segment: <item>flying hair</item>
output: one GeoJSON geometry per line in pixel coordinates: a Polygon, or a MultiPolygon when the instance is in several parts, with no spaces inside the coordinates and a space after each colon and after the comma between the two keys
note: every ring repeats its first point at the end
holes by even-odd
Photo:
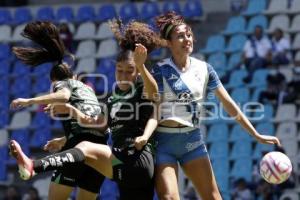
{"type": "Polygon", "coordinates": [[[32,66],[36,66],[48,62],[53,62],[62,63],[63,58],[65,53],[65,47],[59,35],[59,30],[55,25],[50,22],[38,21],[32,22],[27,24],[21,34],[23,37],[27,38],[39,46],[37,47],[13,47],[13,51],[17,58],[24,62],[24,63],[32,66]]]}

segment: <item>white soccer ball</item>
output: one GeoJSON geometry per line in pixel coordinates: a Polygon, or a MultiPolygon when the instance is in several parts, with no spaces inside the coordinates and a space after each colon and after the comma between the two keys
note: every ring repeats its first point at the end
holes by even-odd
{"type": "Polygon", "coordinates": [[[292,165],[290,159],[284,154],[280,152],[277,152],[273,151],[275,152],[270,152],[265,155],[262,159],[260,163],[260,173],[263,178],[269,183],[274,184],[279,184],[287,180],[289,177],[292,171],[292,165]]]}

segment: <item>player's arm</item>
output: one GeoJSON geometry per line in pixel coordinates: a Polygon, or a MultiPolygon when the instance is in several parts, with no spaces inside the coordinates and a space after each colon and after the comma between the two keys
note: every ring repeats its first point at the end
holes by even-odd
{"type": "MultiPolygon", "coordinates": [[[[156,109],[155,108],[152,114],[152,115],[147,122],[146,127],[145,127],[143,135],[135,138],[135,145],[136,149],[141,150],[143,147],[148,141],[151,136],[155,130],[158,124],[158,114],[156,109]]],[[[158,107],[157,105],[156,108],[158,107]]]]}
{"type": "Polygon", "coordinates": [[[226,90],[221,84],[220,86],[215,89],[215,94],[222,103],[227,113],[232,117],[234,117],[237,122],[251,135],[257,140],[262,143],[271,144],[276,144],[280,145],[280,141],[275,137],[274,136],[262,135],[256,131],[256,130],[246,116],[245,116],[237,105],[230,96],[226,90]]]}
{"type": "Polygon", "coordinates": [[[144,64],[146,60],[147,56],[147,50],[144,46],[140,44],[136,44],[136,47],[134,53],[134,58],[136,66],[143,80],[144,86],[144,94],[147,99],[155,101],[155,96],[158,92],[158,86],[155,80],[151,74],[146,68],[144,64]]]}
{"type": "Polygon", "coordinates": [[[107,128],[107,118],[104,114],[103,116],[102,114],[95,117],[90,116],[85,114],[75,107],[70,104],[66,103],[64,104],[55,104],[51,105],[46,108],[45,109],[46,112],[53,112],[51,113],[55,115],[62,114],[69,114],[70,116],[71,117],[75,119],[79,122],[84,125],[89,125],[90,127],[97,128],[104,130],[107,128]]]}
{"type": "Polygon", "coordinates": [[[33,98],[20,98],[13,100],[11,104],[11,108],[15,109],[17,108],[29,106],[35,104],[45,104],[60,103],[64,103],[68,101],[71,95],[71,94],[70,90],[66,88],[63,88],[53,93],[48,94],[33,98]]]}

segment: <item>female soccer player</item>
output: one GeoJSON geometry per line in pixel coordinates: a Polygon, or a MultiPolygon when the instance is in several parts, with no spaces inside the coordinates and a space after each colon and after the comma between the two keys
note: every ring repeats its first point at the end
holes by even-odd
{"type": "Polygon", "coordinates": [[[111,128],[113,144],[112,148],[106,145],[84,142],[79,143],[76,147],[44,158],[32,161],[23,153],[19,144],[15,141],[11,141],[10,145],[11,151],[17,160],[21,175],[27,179],[31,178],[34,174],[55,169],[67,168],[75,163],[84,163],[94,168],[107,177],[116,181],[119,186],[121,199],[130,200],[152,200],[154,191],[154,182],[153,178],[154,170],[154,162],[152,149],[152,145],[148,141],[152,133],[157,126],[157,122],[152,101],[155,99],[155,94],[159,91],[155,81],[144,65],[148,52],[152,51],[156,46],[159,46],[159,36],[148,27],[148,25],[136,22],[132,22],[125,26],[121,26],[117,21],[111,23],[112,30],[115,34],[121,48],[121,51],[117,57],[116,72],[117,87],[112,96],[108,99],[107,106],[107,115],[99,115],[96,119],[85,114],[70,104],[63,106],[53,106],[54,113],[65,113],[71,110],[72,117],[81,121],[85,124],[98,124],[100,128],[104,129],[107,127],[111,128]],[[142,83],[138,77],[138,71],[143,81],[142,83]],[[144,43],[145,47],[140,43],[144,43]]]}
{"type": "MultiPolygon", "coordinates": [[[[34,66],[47,62],[55,62],[50,72],[50,77],[53,88],[53,92],[49,94],[29,99],[19,98],[12,101],[11,108],[18,108],[28,106],[34,104],[69,103],[87,115],[93,117],[99,115],[101,111],[101,107],[93,90],[81,82],[73,79],[73,73],[70,67],[62,61],[65,54],[65,48],[59,36],[59,32],[56,26],[48,22],[38,22],[40,21],[27,24],[22,34],[23,36],[28,38],[32,41],[41,46],[32,48],[26,47],[14,47],[13,51],[20,60],[29,65],[34,66]]],[[[97,171],[88,165],[83,164],[65,169],[58,170],[53,173],[49,190],[49,199],[56,199],[67,200],[74,187],[79,187],[77,199],[96,199],[98,193],[105,177],[97,171]]],[[[88,141],[100,144],[106,144],[107,138],[102,130],[83,126],[75,119],[62,120],[65,136],[59,139],[55,139],[49,142],[45,146],[44,150],[55,151],[64,150],[72,148],[82,141],[88,141]]]]}
{"type": "Polygon", "coordinates": [[[208,155],[206,147],[203,140],[203,136],[199,129],[199,105],[205,100],[206,89],[212,90],[223,104],[225,109],[231,116],[235,116],[238,123],[251,135],[257,140],[262,143],[273,144],[279,144],[279,140],[275,137],[263,135],[259,134],[229,95],[221,83],[216,73],[211,65],[190,56],[193,50],[193,46],[194,36],[190,27],[185,22],[182,16],[178,15],[174,12],[169,12],[156,18],[156,24],[160,30],[161,38],[167,41],[167,46],[170,51],[172,56],[158,63],[153,69],[153,75],[157,82],[161,96],[159,125],[156,130],[155,139],[157,141],[156,160],[156,189],[160,199],[179,199],[179,195],[177,183],[177,177],[178,171],[177,162],[179,162],[187,177],[191,180],[202,199],[206,200],[221,199],[208,155]]]}

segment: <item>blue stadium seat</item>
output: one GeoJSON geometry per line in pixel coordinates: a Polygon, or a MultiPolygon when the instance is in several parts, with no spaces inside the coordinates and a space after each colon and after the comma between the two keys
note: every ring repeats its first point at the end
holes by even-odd
{"type": "Polygon", "coordinates": [[[0,181],[4,181],[7,180],[7,170],[6,161],[8,158],[8,147],[6,146],[0,146],[0,181]]]}
{"type": "Polygon", "coordinates": [[[29,155],[29,131],[26,129],[19,129],[17,130],[13,130],[11,134],[11,138],[9,139],[14,140],[15,140],[21,145],[23,152],[27,155],[29,155]]]}
{"type": "Polygon", "coordinates": [[[11,23],[12,17],[10,10],[5,8],[0,8],[0,24],[9,24],[11,23]]]}
{"type": "Polygon", "coordinates": [[[238,67],[241,63],[241,58],[242,54],[241,52],[238,52],[231,54],[228,60],[227,67],[226,65],[226,70],[231,70],[238,67]]]}
{"type": "Polygon", "coordinates": [[[11,55],[11,53],[10,46],[7,44],[2,43],[1,45],[0,43],[0,61],[5,59],[9,60],[11,55]]]}
{"type": "Polygon", "coordinates": [[[267,80],[266,80],[269,73],[269,70],[267,69],[259,69],[254,72],[253,77],[251,83],[250,82],[247,86],[251,88],[254,87],[265,87],[267,84],[267,80]]]}
{"type": "Polygon", "coordinates": [[[209,142],[222,141],[226,143],[229,137],[229,134],[228,125],[224,123],[219,123],[217,124],[213,124],[210,128],[208,132],[208,135],[206,141],[209,142]]]}
{"type": "Polygon", "coordinates": [[[256,130],[260,133],[266,135],[270,135],[274,136],[275,134],[275,128],[273,123],[269,122],[262,122],[256,125],[256,130]]]}
{"type": "Polygon", "coordinates": [[[107,179],[106,178],[101,187],[100,198],[103,199],[109,199],[113,200],[114,199],[118,199],[119,197],[119,193],[117,185],[114,181],[107,179]]]}
{"type": "Polygon", "coordinates": [[[139,16],[137,7],[135,3],[127,2],[129,3],[123,3],[120,8],[119,13],[120,16],[122,20],[126,21],[125,22],[130,20],[139,18],[139,16]]]}
{"type": "Polygon", "coordinates": [[[225,34],[232,34],[241,33],[245,31],[246,23],[246,21],[244,17],[240,16],[235,16],[237,17],[231,17],[228,22],[226,28],[222,33],[225,34]]]}
{"type": "Polygon", "coordinates": [[[230,175],[236,179],[241,178],[243,178],[247,181],[251,181],[252,173],[252,161],[251,157],[247,158],[244,158],[235,160],[233,167],[230,173],[230,175]]]}
{"type": "Polygon", "coordinates": [[[223,51],[225,48],[225,40],[224,36],[220,35],[213,35],[209,37],[205,48],[200,50],[201,53],[212,53],[218,51],[223,51]]]}
{"type": "Polygon", "coordinates": [[[4,127],[8,126],[9,122],[9,114],[8,107],[5,108],[7,109],[0,109],[0,116],[1,114],[0,121],[0,129],[2,128],[6,128],[4,127]]]}
{"type": "Polygon", "coordinates": [[[255,88],[251,97],[251,102],[258,102],[259,101],[259,97],[260,93],[266,89],[265,87],[258,87],[260,88],[255,88]]]}
{"type": "Polygon", "coordinates": [[[227,88],[231,88],[235,87],[236,88],[241,86],[245,86],[244,85],[243,79],[248,75],[248,72],[244,69],[241,69],[237,70],[233,71],[233,72],[230,77],[230,79],[227,85],[224,86],[227,88]]]}
{"type": "Polygon", "coordinates": [[[58,120],[52,120],[52,124],[51,128],[54,129],[59,130],[63,129],[62,124],[62,122],[58,120]]]}
{"type": "Polygon", "coordinates": [[[32,15],[30,9],[29,9],[25,7],[20,7],[22,8],[16,8],[15,12],[14,13],[14,23],[17,24],[22,24],[27,23],[32,20],[32,15]]]}
{"type": "Polygon", "coordinates": [[[252,17],[250,20],[246,29],[246,33],[252,33],[257,25],[260,25],[263,29],[267,29],[268,25],[268,21],[266,17],[267,16],[262,15],[259,15],[252,17]]]}
{"type": "Polygon", "coordinates": [[[220,141],[216,141],[218,142],[213,142],[210,147],[209,150],[211,160],[212,159],[228,159],[229,152],[228,143],[226,142],[220,141]]]}
{"type": "Polygon", "coordinates": [[[187,0],[184,5],[182,13],[185,18],[190,19],[195,19],[203,16],[203,9],[200,0],[187,0]]]}
{"type": "Polygon", "coordinates": [[[248,5],[246,9],[242,14],[247,16],[252,15],[256,15],[261,13],[265,10],[267,5],[267,1],[265,0],[250,0],[252,1],[248,1],[248,5]]]}
{"type": "MultiPolygon", "coordinates": [[[[0,78],[2,83],[0,85],[0,94],[8,94],[9,84],[9,78],[6,76],[0,76],[0,78]]],[[[1,61],[0,63],[1,65],[1,61]]]]}
{"type": "Polygon", "coordinates": [[[32,94],[35,95],[40,93],[44,93],[50,91],[51,85],[51,83],[48,77],[45,77],[41,76],[43,77],[39,77],[35,80],[35,84],[34,82],[32,89],[32,94]]]}
{"type": "Polygon", "coordinates": [[[30,128],[39,130],[40,129],[49,129],[51,125],[51,121],[49,116],[43,112],[36,112],[36,113],[33,118],[31,122],[30,128]]]}
{"type": "Polygon", "coordinates": [[[80,22],[93,21],[95,20],[95,15],[96,17],[94,7],[90,5],[83,5],[79,7],[76,17],[76,21],[80,22]]]}
{"type": "Polygon", "coordinates": [[[97,16],[97,20],[101,21],[105,21],[111,19],[116,18],[117,14],[116,10],[113,4],[105,4],[101,6],[98,11],[97,16]]]}
{"type": "Polygon", "coordinates": [[[14,82],[11,86],[10,89],[10,93],[13,97],[14,98],[20,97],[25,98],[29,98],[31,89],[31,81],[30,77],[21,77],[19,78],[14,80],[14,82]]]}
{"type": "Polygon", "coordinates": [[[65,21],[70,22],[72,22],[74,19],[74,12],[72,8],[73,7],[67,6],[62,6],[57,9],[56,15],[55,17],[57,22],[65,21]]]}
{"type": "Polygon", "coordinates": [[[274,110],[272,105],[268,104],[266,105],[264,105],[262,112],[255,112],[253,116],[254,119],[257,120],[261,121],[261,122],[265,121],[269,121],[273,119],[274,114],[274,110]]]}
{"type": "Polygon", "coordinates": [[[252,156],[252,145],[251,141],[236,141],[235,143],[234,141],[233,147],[230,153],[230,159],[236,159],[243,158],[247,157],[248,158],[252,156]]]}
{"type": "Polygon", "coordinates": [[[157,2],[144,2],[141,8],[141,14],[140,12],[141,19],[146,20],[147,20],[160,14],[160,10],[158,5],[157,2]]]}
{"type": "Polygon", "coordinates": [[[229,53],[240,51],[242,51],[243,48],[246,41],[247,41],[247,37],[245,35],[241,34],[236,34],[238,35],[234,35],[230,38],[229,43],[225,51],[229,53]]]}
{"type": "Polygon", "coordinates": [[[43,6],[45,7],[40,7],[37,12],[37,14],[35,18],[36,20],[47,21],[54,21],[55,17],[54,19],[54,12],[53,7],[49,6],[43,6]]]}
{"type": "Polygon", "coordinates": [[[226,191],[228,191],[229,185],[229,163],[227,159],[219,159],[217,160],[213,160],[212,163],[213,170],[216,178],[217,182],[219,188],[222,193],[226,191]]]}
{"type": "Polygon", "coordinates": [[[252,158],[255,159],[260,160],[263,156],[264,153],[274,151],[274,147],[275,147],[274,145],[270,145],[258,143],[256,143],[256,147],[255,145],[254,151],[252,155],[252,158]]]}
{"type": "Polygon", "coordinates": [[[50,130],[49,127],[46,127],[42,128],[35,130],[30,140],[30,146],[33,147],[40,147],[44,146],[47,142],[48,141],[52,138],[52,135],[50,130]]]}
{"type": "Polygon", "coordinates": [[[254,139],[238,124],[234,125],[234,126],[231,131],[229,140],[232,141],[251,141],[254,139]]]}
{"type": "Polygon", "coordinates": [[[9,74],[10,68],[10,63],[6,58],[5,60],[1,60],[0,63],[0,76],[7,76],[9,74]]]}
{"type": "Polygon", "coordinates": [[[164,1],[163,3],[162,12],[165,13],[169,11],[174,11],[179,14],[181,14],[181,8],[178,0],[173,0],[171,1],[164,1]]]}
{"type": "Polygon", "coordinates": [[[44,75],[48,76],[48,74],[49,74],[52,67],[52,64],[50,63],[45,63],[43,64],[42,64],[38,66],[34,67],[33,71],[32,71],[31,75],[37,77],[42,76],[46,76],[44,75]]]}
{"type": "Polygon", "coordinates": [[[97,67],[96,72],[96,73],[107,74],[113,73],[115,69],[115,65],[113,60],[109,58],[103,58],[105,59],[101,59],[97,67]]]}
{"type": "Polygon", "coordinates": [[[238,104],[243,105],[249,101],[250,99],[250,92],[248,88],[236,88],[232,90],[231,95],[232,99],[238,104]]]}
{"type": "Polygon", "coordinates": [[[226,57],[224,53],[218,52],[220,53],[215,53],[210,55],[208,58],[207,62],[212,65],[215,70],[218,71],[218,70],[225,71],[226,65],[226,57]]]}
{"type": "Polygon", "coordinates": [[[30,66],[25,65],[25,64],[20,61],[18,61],[14,63],[12,73],[11,77],[12,76],[14,77],[19,76],[26,76],[30,74],[30,66]]]}
{"type": "Polygon", "coordinates": [[[9,96],[7,92],[5,93],[1,93],[0,104],[0,110],[7,111],[9,110],[9,104],[10,104],[9,100],[9,96]]]}

